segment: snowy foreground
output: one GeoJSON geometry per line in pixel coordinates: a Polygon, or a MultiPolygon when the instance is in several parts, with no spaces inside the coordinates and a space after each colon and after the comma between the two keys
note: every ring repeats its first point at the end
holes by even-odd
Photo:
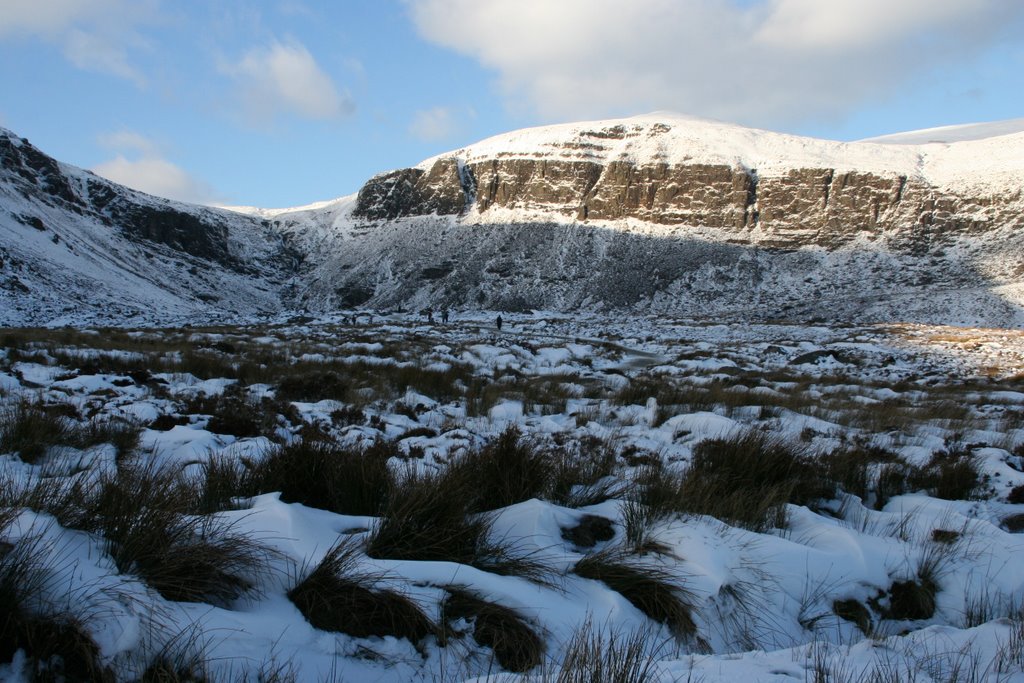
{"type": "Polygon", "coordinates": [[[781,325],[726,326],[659,319],[507,314],[499,332],[492,313],[458,314],[447,325],[408,315],[296,319],[227,328],[0,331],[0,609],[19,614],[30,636],[4,624],[0,676],[29,681],[37,671],[131,680],[549,681],[606,680],[691,681],[1024,681],[1024,541],[1024,411],[1024,334],[1016,331],[915,326],[805,327],[781,325]],[[813,480],[747,481],[742,470],[724,484],[711,469],[697,480],[698,461],[716,445],[790,452],[813,480]],[[365,471],[377,456],[386,462],[379,496],[354,503],[346,477],[266,464],[283,452],[356,458],[365,471]],[[442,473],[495,454],[524,495],[499,489],[505,477],[478,480],[477,490],[416,506],[421,488],[444,481],[442,473]],[[479,531],[462,555],[429,545],[431,520],[479,531]],[[168,556],[152,556],[155,540],[131,551],[134,529],[148,524],[176,529],[168,556]],[[324,608],[311,580],[325,573],[341,576],[349,602],[324,608]],[[229,551],[205,556],[215,570],[171,566],[200,540],[229,551]],[[89,664],[46,648],[74,631],[89,664]],[[375,622],[368,615],[390,600],[404,616],[375,622]],[[540,456],[560,465],[550,472],[534,462],[520,478],[519,463],[540,456]],[[385,538],[419,525],[407,545],[385,538]],[[170,522],[141,522],[157,508],[170,522]],[[111,512],[118,494],[132,513],[111,512]],[[457,524],[436,509],[457,509],[457,524]]]}

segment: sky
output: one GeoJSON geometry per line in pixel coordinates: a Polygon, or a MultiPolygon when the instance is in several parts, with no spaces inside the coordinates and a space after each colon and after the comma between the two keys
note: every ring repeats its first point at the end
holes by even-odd
{"type": "Polygon", "coordinates": [[[146,192],[197,203],[270,207],[296,206],[354,193],[368,178],[509,130],[552,123],[618,117],[663,110],[790,133],[847,140],[936,126],[1024,117],[1024,2],[1013,0],[273,0],[0,0],[0,122],[50,155],[146,192]]]}

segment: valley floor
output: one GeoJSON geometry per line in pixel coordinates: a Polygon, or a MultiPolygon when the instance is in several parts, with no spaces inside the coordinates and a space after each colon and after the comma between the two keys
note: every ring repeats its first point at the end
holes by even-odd
{"type": "Polygon", "coordinates": [[[1013,330],[904,325],[726,325],[670,318],[505,314],[499,331],[495,313],[457,313],[447,325],[416,316],[364,313],[220,327],[0,330],[0,607],[0,676],[17,681],[57,675],[105,680],[572,681],[1024,681],[1024,396],[1024,333],[1013,330]]]}

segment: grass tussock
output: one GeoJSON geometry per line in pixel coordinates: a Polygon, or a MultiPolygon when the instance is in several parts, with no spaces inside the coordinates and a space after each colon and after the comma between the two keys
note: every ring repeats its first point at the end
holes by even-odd
{"type": "Polygon", "coordinates": [[[541,679],[545,683],[652,683],[661,679],[657,667],[658,656],[663,646],[652,639],[651,635],[642,631],[637,631],[624,634],[596,629],[588,622],[574,634],[566,648],[566,653],[559,669],[545,672],[541,679]]]}
{"type": "Polygon", "coordinates": [[[475,492],[472,487],[474,479],[464,476],[467,470],[460,468],[449,468],[441,472],[420,473],[410,469],[394,483],[379,521],[371,533],[367,543],[367,553],[372,557],[405,560],[449,561],[470,564],[478,563],[491,525],[485,516],[472,514],[475,504],[475,492]]]}
{"type": "Polygon", "coordinates": [[[504,670],[519,673],[529,671],[541,664],[545,650],[543,641],[523,616],[514,610],[495,602],[486,600],[463,588],[449,587],[447,596],[442,605],[442,612],[445,623],[449,623],[454,620],[463,619],[471,624],[473,637],[479,645],[491,648],[498,663],[504,670]]]}
{"type": "Polygon", "coordinates": [[[114,681],[113,673],[102,663],[99,649],[83,623],[67,609],[56,609],[49,598],[52,587],[48,585],[51,564],[59,555],[48,541],[37,535],[24,536],[12,542],[6,542],[7,525],[0,526],[0,664],[12,662],[16,653],[21,650],[26,657],[26,668],[31,680],[73,680],[114,681]]]}
{"type": "Polygon", "coordinates": [[[660,567],[649,563],[639,563],[632,560],[620,550],[608,549],[589,554],[578,560],[571,571],[582,578],[599,581],[620,594],[633,605],[655,622],[666,625],[677,638],[690,638],[696,634],[696,624],[693,617],[695,599],[675,575],[660,567]]]}
{"type": "Polygon", "coordinates": [[[68,439],[71,433],[70,421],[65,417],[41,409],[38,405],[23,401],[7,407],[0,411],[0,451],[16,453],[21,460],[31,464],[36,462],[44,455],[48,448],[61,444],[68,439]]]}
{"type": "Polygon", "coordinates": [[[346,633],[355,637],[392,636],[416,642],[436,632],[436,627],[417,604],[406,595],[380,585],[383,576],[364,572],[358,569],[358,560],[361,550],[360,542],[348,537],[330,549],[323,559],[288,592],[288,596],[310,624],[318,629],[346,633]]]}
{"type": "Polygon", "coordinates": [[[121,572],[137,575],[168,600],[225,605],[254,588],[259,577],[266,569],[270,551],[253,538],[235,531],[232,524],[217,516],[196,514],[202,505],[195,485],[176,472],[135,461],[90,481],[69,482],[53,479],[40,479],[22,490],[21,504],[54,515],[62,526],[96,533],[102,538],[107,551],[121,572]]]}
{"type": "Polygon", "coordinates": [[[201,463],[199,473],[190,484],[197,494],[195,501],[195,511],[200,514],[210,514],[241,508],[238,498],[247,496],[251,492],[247,483],[247,468],[236,458],[226,454],[214,453],[201,463]]]}
{"type": "Polygon", "coordinates": [[[967,500],[972,498],[981,487],[981,472],[977,458],[966,450],[953,449],[936,452],[925,466],[912,472],[910,479],[910,485],[916,489],[923,489],[933,496],[947,500],[967,500]]]}
{"type": "Polygon", "coordinates": [[[548,456],[554,463],[554,478],[551,496],[554,501],[566,507],[584,507],[602,502],[612,496],[614,483],[610,478],[616,467],[616,451],[609,443],[596,437],[586,437],[567,447],[563,447],[550,452],[548,456]]]}
{"type": "Polygon", "coordinates": [[[411,468],[393,483],[380,517],[367,539],[366,553],[371,557],[397,560],[444,561],[470,565],[486,571],[504,575],[517,575],[539,583],[547,583],[551,570],[528,553],[520,553],[514,539],[491,539],[492,519],[489,514],[475,512],[479,505],[477,483],[471,468],[452,466],[440,472],[419,472],[411,468]]]}
{"type": "Polygon", "coordinates": [[[470,509],[475,512],[499,509],[533,498],[549,497],[553,488],[556,470],[554,462],[543,450],[526,440],[515,426],[510,426],[496,439],[478,450],[470,452],[451,466],[453,478],[468,481],[467,492],[474,496],[470,509]]]}
{"type": "Polygon", "coordinates": [[[706,440],[696,445],[689,468],[678,474],[661,467],[647,467],[637,476],[638,501],[649,508],[651,517],[656,519],[675,513],[708,515],[751,530],[762,531],[768,528],[784,528],[786,524],[785,507],[787,503],[803,505],[834,496],[835,490],[824,476],[818,463],[804,445],[752,430],[734,437],[706,440]]]}
{"type": "Polygon", "coordinates": [[[104,478],[90,504],[83,526],[102,534],[112,557],[121,571],[137,574],[168,600],[195,602],[199,601],[225,605],[253,588],[257,577],[264,571],[269,551],[250,537],[233,531],[232,525],[215,516],[189,514],[194,511],[194,490],[175,473],[144,465],[121,467],[115,475],[104,478]]]}
{"type": "Polygon", "coordinates": [[[883,464],[903,464],[902,459],[892,451],[867,444],[855,443],[822,455],[819,460],[824,478],[838,489],[859,497],[866,504],[881,502],[880,508],[888,498],[884,493],[880,484],[878,472],[883,464]]]}
{"type": "Polygon", "coordinates": [[[561,528],[561,537],[578,548],[592,548],[599,543],[606,542],[614,538],[615,534],[614,523],[610,519],[600,516],[587,514],[582,516],[574,526],[561,528]]]}
{"type": "Polygon", "coordinates": [[[26,463],[36,464],[51,447],[65,446],[83,449],[107,443],[112,444],[116,448],[118,457],[127,456],[138,447],[142,426],[130,421],[112,418],[95,418],[82,422],[68,416],[78,412],[57,410],[52,407],[26,401],[20,401],[0,409],[0,452],[17,453],[19,458],[26,463]]]}
{"type": "Polygon", "coordinates": [[[343,448],[327,441],[315,440],[311,441],[299,440],[287,445],[275,447],[253,466],[245,476],[244,488],[251,494],[280,492],[282,501],[293,502],[342,514],[361,515],[375,515],[379,513],[391,494],[394,485],[393,476],[388,466],[388,459],[399,454],[394,444],[382,441],[361,449],[343,448]]]}

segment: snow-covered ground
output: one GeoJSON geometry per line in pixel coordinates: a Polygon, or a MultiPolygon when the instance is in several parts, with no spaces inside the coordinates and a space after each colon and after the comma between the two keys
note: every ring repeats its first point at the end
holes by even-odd
{"type": "MultiPolygon", "coordinates": [[[[209,329],[8,331],[0,357],[0,486],[10,518],[0,535],[0,567],[22,547],[44,548],[44,579],[30,608],[39,614],[74,615],[98,647],[99,660],[121,680],[133,680],[161,657],[212,680],[481,681],[579,680],[556,677],[575,636],[587,628],[621,643],[639,633],[651,681],[930,680],[1024,681],[1024,545],[1012,519],[1023,511],[1024,459],[1024,332],[911,325],[861,326],[725,325],[692,320],[543,313],[504,316],[500,331],[493,312],[457,312],[447,325],[418,316],[361,313],[209,329]],[[248,497],[208,517],[262,544],[266,561],[249,590],[213,603],[169,600],[139,568],[114,561],[110,544],[96,532],[63,527],[41,504],[17,502],[17,488],[40,480],[92,482],[142,463],[193,477],[221,458],[251,469],[281,445],[316,439],[352,449],[386,442],[395,476],[442,472],[507,434],[516,426],[524,444],[543,453],[610,454],[604,475],[563,495],[538,495],[486,513],[491,538],[545,568],[541,576],[504,574],[456,561],[400,559],[365,550],[389,514],[341,514],[291,501],[275,490],[248,497]],[[936,452],[973,461],[981,478],[968,499],[949,500],[905,486],[882,500],[874,487],[864,498],[842,490],[825,499],[785,505],[782,525],[752,526],[683,511],[650,517],[643,554],[629,537],[637,508],[654,505],[635,491],[652,469],[684,475],[705,442],[748,434],[774,438],[821,458],[856,448],[925,469],[936,452]],[[356,570],[411,599],[438,628],[416,641],[388,634],[357,637],[312,626],[287,594],[344,538],[352,545],[356,570]],[[54,445],[34,456],[6,446],[17,402],[54,406],[71,423],[133,423],[143,428],[134,453],[120,453],[113,443],[54,445]],[[478,616],[453,616],[442,607],[457,590],[510,609],[542,642],[539,665],[519,673],[503,673],[478,616]],[[663,578],[689,607],[693,631],[648,615],[611,579],[584,578],[579,562],[603,554],[663,578]],[[927,587],[932,609],[899,607],[910,584],[927,587]],[[251,433],[231,421],[249,411],[271,417],[251,433]],[[608,533],[587,539],[573,531],[602,517],[608,533]]],[[[0,676],[27,681],[33,663],[23,650],[0,668],[0,676]]],[[[890,467],[879,460],[865,470],[876,482],[890,467]]]]}

